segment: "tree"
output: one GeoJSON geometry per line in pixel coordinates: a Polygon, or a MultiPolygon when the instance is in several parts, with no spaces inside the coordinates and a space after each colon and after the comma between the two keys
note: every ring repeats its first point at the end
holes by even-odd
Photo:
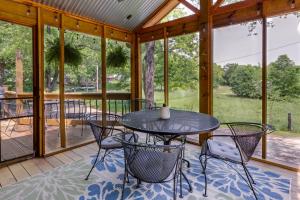
{"type": "Polygon", "coordinates": [[[148,101],[153,102],[154,102],[154,78],[155,66],[154,55],[155,45],[155,41],[150,41],[145,44],[146,50],[146,52],[144,58],[146,65],[143,69],[143,80],[144,86],[143,84],[144,89],[145,97],[148,101]]]}
{"type": "Polygon", "coordinates": [[[291,61],[287,55],[280,55],[275,62],[271,63],[269,67],[268,81],[269,91],[268,89],[269,95],[270,96],[272,96],[272,94],[278,94],[275,96],[282,97],[298,97],[300,88],[299,83],[299,67],[295,66],[295,64],[292,60],[291,61]]]}
{"type": "Polygon", "coordinates": [[[242,97],[255,98],[260,98],[261,96],[261,84],[260,71],[259,67],[257,67],[249,65],[244,66],[238,65],[232,73],[229,80],[233,93],[234,93],[238,96],[242,97]]]}
{"type": "Polygon", "coordinates": [[[231,77],[233,73],[239,65],[236,63],[228,63],[230,64],[226,64],[223,68],[224,68],[224,73],[223,77],[224,85],[226,85],[231,86],[231,82],[230,84],[231,77]]]}
{"type": "Polygon", "coordinates": [[[220,86],[218,85],[223,85],[224,83],[224,71],[222,67],[221,66],[214,63],[213,66],[213,86],[214,88],[218,88],[220,86]]]}

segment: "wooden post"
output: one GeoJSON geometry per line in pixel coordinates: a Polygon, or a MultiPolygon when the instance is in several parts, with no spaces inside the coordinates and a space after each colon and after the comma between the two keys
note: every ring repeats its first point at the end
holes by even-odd
{"type": "Polygon", "coordinates": [[[164,103],[167,105],[169,105],[169,95],[168,78],[168,74],[169,76],[168,69],[169,69],[168,62],[168,43],[167,30],[165,26],[164,31],[164,103]]]}
{"type": "Polygon", "coordinates": [[[136,40],[137,35],[135,34],[133,34],[133,36],[131,44],[131,64],[130,68],[131,80],[131,85],[130,94],[131,92],[130,101],[130,106],[131,110],[129,111],[134,111],[135,108],[133,107],[135,106],[134,101],[136,94],[136,88],[137,90],[136,83],[136,78],[135,76],[136,72],[135,67],[136,69],[136,62],[137,62],[135,58],[137,42],[137,38],[136,40]]]}
{"type": "Polygon", "coordinates": [[[288,131],[292,131],[292,114],[290,113],[288,113],[288,131]]]}
{"type": "MultiPolygon", "coordinates": [[[[262,122],[263,124],[267,124],[267,21],[265,17],[263,17],[262,28],[262,122]]],[[[265,159],[266,159],[267,151],[267,135],[263,135],[262,140],[262,158],[265,159]]]]}
{"type": "Polygon", "coordinates": [[[65,148],[67,146],[66,141],[65,121],[65,115],[64,96],[64,33],[63,22],[64,18],[62,14],[61,16],[60,27],[60,53],[59,72],[59,97],[60,105],[60,129],[61,143],[61,147],[65,148]]]}
{"type": "MultiPolygon", "coordinates": [[[[24,74],[22,58],[22,54],[20,49],[17,49],[16,52],[15,58],[16,76],[16,81],[16,97],[18,97],[18,95],[23,93],[23,88],[24,74]]],[[[16,112],[21,113],[22,113],[23,109],[23,100],[16,100],[16,108],[17,108],[16,112]]],[[[15,121],[17,124],[21,124],[22,123],[22,119],[19,119],[15,121]]]]}
{"type": "Polygon", "coordinates": [[[101,37],[101,59],[102,65],[101,70],[102,68],[102,125],[105,126],[106,124],[106,112],[107,104],[106,106],[107,101],[106,80],[107,79],[106,76],[106,41],[105,26],[103,26],[103,37],[101,37]]]}
{"type": "MultiPolygon", "coordinates": [[[[38,129],[37,127],[38,132],[33,134],[38,134],[37,138],[39,146],[37,148],[38,150],[37,155],[41,156],[45,155],[45,129],[44,102],[44,28],[41,7],[36,10],[38,11],[37,18],[37,39],[37,52],[37,66],[35,70],[34,71],[38,70],[38,92],[37,92],[34,87],[34,95],[36,91],[39,95],[38,101],[34,101],[34,108],[36,104],[38,103],[37,115],[36,113],[33,117],[38,117],[38,129]]],[[[34,114],[35,113],[35,109],[34,110],[34,114]]]]}
{"type": "MultiPolygon", "coordinates": [[[[134,72],[135,86],[134,84],[135,90],[135,94],[134,98],[137,99],[141,99],[142,97],[142,72],[141,55],[141,46],[139,38],[139,35],[136,34],[134,38],[135,39],[134,56],[135,64],[134,68],[135,74],[134,72]]],[[[138,105],[140,107],[135,107],[136,105],[133,105],[132,108],[132,112],[142,106],[140,105],[138,105]]]]}
{"type": "MultiPolygon", "coordinates": [[[[200,112],[208,114],[212,114],[212,69],[213,65],[212,62],[213,48],[212,41],[213,35],[212,37],[213,32],[212,27],[213,27],[212,20],[212,15],[210,15],[211,5],[211,1],[201,0],[200,3],[201,11],[201,15],[203,23],[199,24],[200,31],[200,35],[199,66],[200,68],[199,73],[199,86],[200,90],[199,95],[200,102],[199,107],[200,112]]],[[[203,134],[199,135],[199,143],[202,144],[202,143],[208,135],[208,134],[203,134]]]]}

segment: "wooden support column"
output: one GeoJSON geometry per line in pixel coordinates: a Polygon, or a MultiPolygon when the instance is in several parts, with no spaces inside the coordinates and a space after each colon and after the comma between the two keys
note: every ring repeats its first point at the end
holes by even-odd
{"type": "Polygon", "coordinates": [[[61,143],[61,147],[65,148],[67,146],[66,141],[65,121],[65,115],[64,96],[64,33],[65,29],[63,27],[63,22],[64,18],[62,14],[61,16],[60,27],[60,53],[59,72],[59,88],[60,114],[60,129],[61,143]]]}
{"type": "MultiPolygon", "coordinates": [[[[263,17],[262,30],[262,122],[263,124],[267,124],[267,21],[266,17],[263,17]]],[[[266,159],[267,149],[267,136],[265,135],[263,135],[262,140],[262,158],[265,159],[266,159]]]]}
{"type": "Polygon", "coordinates": [[[136,89],[135,84],[136,86],[135,80],[136,82],[135,75],[135,61],[136,47],[135,49],[137,40],[136,39],[136,35],[134,34],[132,39],[130,51],[130,83],[130,95],[131,103],[131,107],[132,109],[134,105],[132,100],[136,99],[135,98],[136,93],[135,91],[136,89]]]}
{"type": "Polygon", "coordinates": [[[101,37],[101,61],[102,65],[101,69],[102,69],[101,73],[102,77],[102,125],[104,126],[106,125],[106,121],[107,99],[106,82],[107,79],[106,76],[106,41],[105,26],[103,26],[103,37],[101,37]]]}
{"type": "MultiPolygon", "coordinates": [[[[212,114],[212,98],[213,100],[212,93],[212,74],[213,62],[212,64],[213,47],[212,43],[213,35],[212,37],[213,31],[212,17],[210,14],[211,5],[211,1],[203,0],[200,1],[201,7],[201,14],[202,22],[199,26],[200,30],[200,35],[199,66],[200,67],[199,74],[199,79],[200,77],[199,86],[200,90],[199,95],[200,102],[199,109],[200,107],[200,112],[208,114],[212,114]]],[[[199,135],[199,143],[201,144],[207,136],[208,132],[207,134],[203,134],[199,135]]]]}
{"type": "MultiPolygon", "coordinates": [[[[38,75],[38,87],[34,86],[34,98],[34,105],[33,109],[34,113],[34,117],[37,117],[38,119],[33,121],[37,121],[38,126],[33,130],[37,130],[35,134],[38,145],[35,150],[37,150],[36,155],[41,156],[45,155],[45,124],[44,119],[45,121],[44,112],[44,31],[41,8],[37,8],[38,13],[37,16],[37,27],[35,32],[37,34],[33,41],[37,43],[34,48],[34,56],[36,56],[36,63],[34,71],[34,75],[36,74],[38,75]],[[39,94],[37,99],[35,94],[39,94]]],[[[36,79],[37,77],[34,76],[34,79],[36,79]]]]}
{"type": "MultiPolygon", "coordinates": [[[[141,55],[141,46],[139,38],[139,35],[135,34],[134,39],[135,40],[134,45],[134,83],[133,87],[135,88],[134,93],[135,91],[134,98],[137,99],[141,99],[142,97],[142,72],[141,55]]],[[[139,108],[135,108],[136,105],[132,105],[132,111],[133,111],[139,108]]]]}
{"type": "Polygon", "coordinates": [[[164,29],[164,103],[167,105],[169,105],[169,95],[168,78],[168,74],[169,76],[168,69],[169,69],[168,62],[168,40],[166,26],[164,29]]]}

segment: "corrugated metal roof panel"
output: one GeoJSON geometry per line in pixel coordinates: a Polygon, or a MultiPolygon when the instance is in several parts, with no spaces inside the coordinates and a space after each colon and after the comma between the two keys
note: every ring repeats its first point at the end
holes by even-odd
{"type": "Polygon", "coordinates": [[[50,6],[69,12],[74,13],[74,14],[91,18],[110,24],[132,30],[145,20],[148,16],[158,8],[165,0],[124,0],[120,2],[117,0],[34,0],[34,1],[50,6]],[[128,20],[126,19],[128,15],[132,15],[131,19],[128,20]]]}

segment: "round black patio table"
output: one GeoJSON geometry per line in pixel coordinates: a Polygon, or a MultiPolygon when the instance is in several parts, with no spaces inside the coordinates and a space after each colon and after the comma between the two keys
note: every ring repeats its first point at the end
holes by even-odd
{"type": "Polygon", "coordinates": [[[160,110],[148,110],[133,112],[123,115],[120,122],[123,126],[129,129],[137,131],[142,132],[153,134],[163,139],[164,139],[165,144],[170,144],[171,140],[181,136],[196,134],[206,133],[217,129],[220,125],[219,121],[216,118],[206,114],[196,112],[176,110],[170,109],[170,119],[160,119],[160,110]]]}
{"type": "MultiPolygon", "coordinates": [[[[195,134],[199,134],[212,131],[217,129],[220,125],[219,121],[215,118],[211,116],[206,114],[188,111],[183,111],[170,109],[170,119],[160,119],[160,110],[146,110],[134,112],[129,113],[122,116],[120,123],[125,127],[132,130],[152,134],[162,139],[165,145],[170,144],[172,140],[178,137],[183,136],[195,134]]],[[[188,190],[192,191],[192,187],[190,183],[185,174],[181,170],[181,173],[188,184],[190,189],[188,190]]],[[[189,167],[190,163],[185,159],[182,160],[187,162],[189,167]]],[[[182,192],[179,196],[182,197],[182,192]]]]}

